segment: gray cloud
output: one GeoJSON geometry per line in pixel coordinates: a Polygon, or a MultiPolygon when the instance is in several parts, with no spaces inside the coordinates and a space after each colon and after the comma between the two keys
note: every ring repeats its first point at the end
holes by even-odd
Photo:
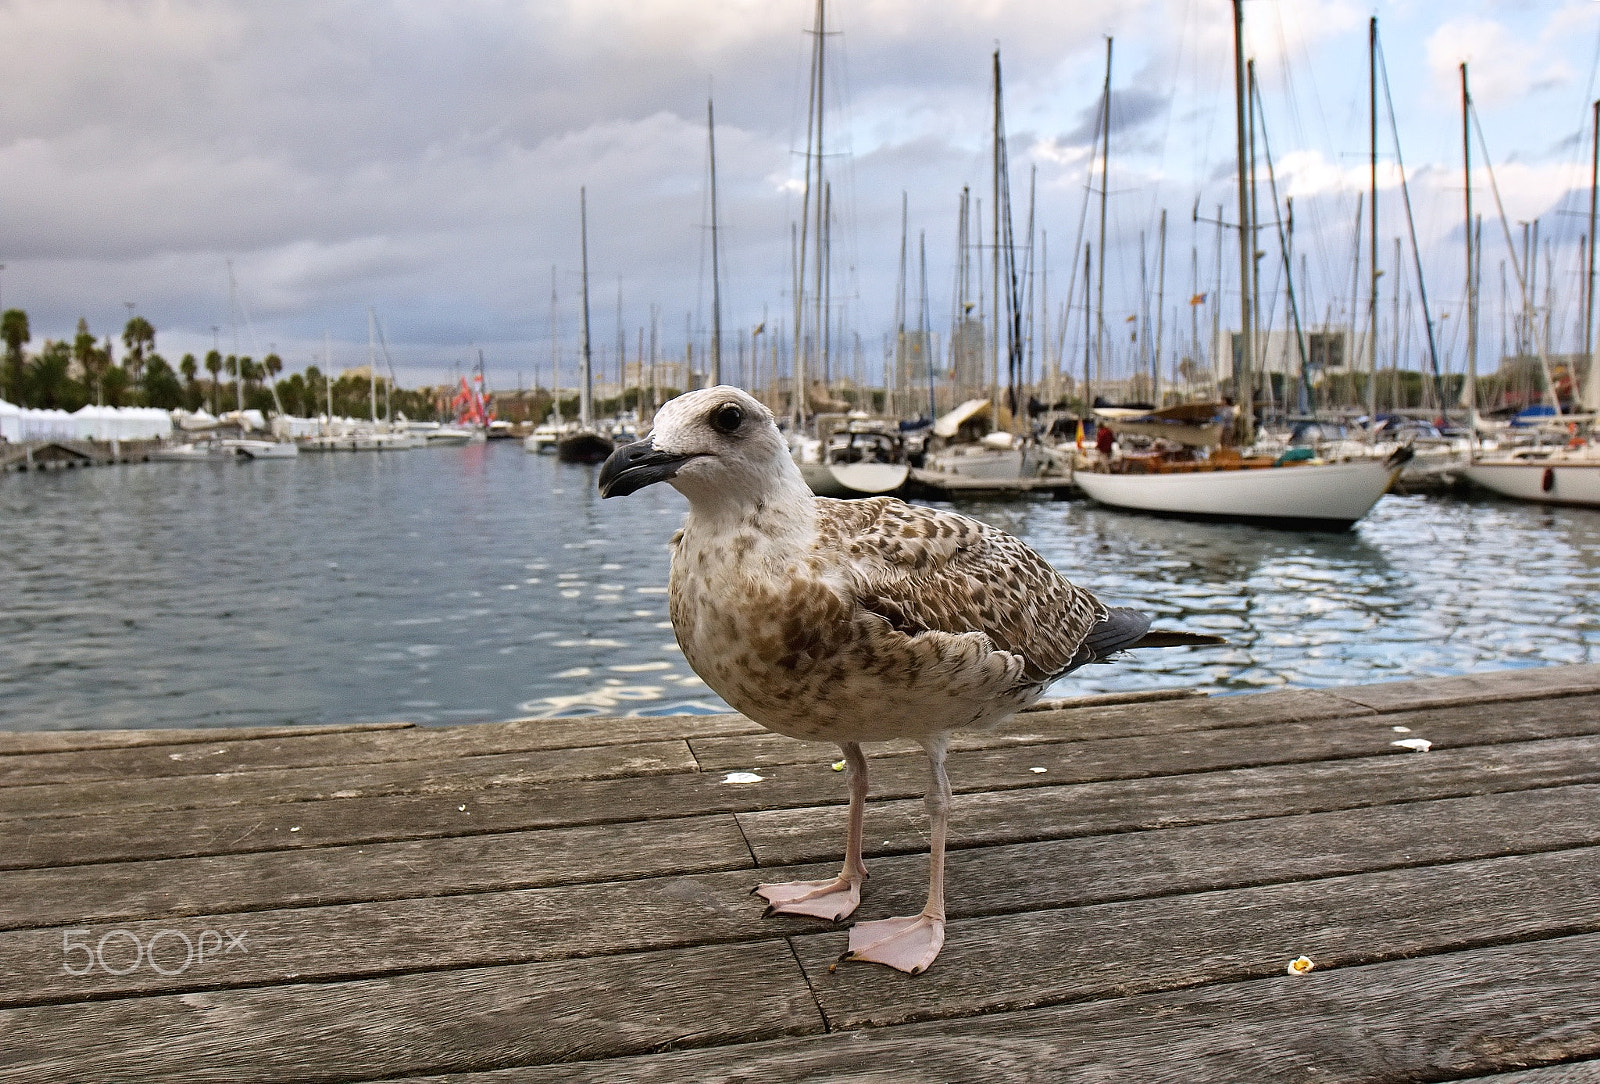
{"type": "MultiPolygon", "coordinates": [[[[5,304],[26,306],[39,335],[67,335],[80,314],[101,334],[120,328],[128,300],[156,324],[163,351],[209,347],[214,325],[231,334],[225,261],[231,258],[261,346],[274,342],[298,365],[320,351],[324,330],[350,362],[364,360],[367,306],[374,306],[402,363],[430,373],[481,343],[505,369],[532,368],[548,356],[550,268],[556,266],[563,336],[575,327],[579,186],[588,187],[596,327],[613,327],[617,278],[622,278],[625,323],[635,330],[659,305],[665,332],[681,344],[685,316],[705,321],[705,96],[715,87],[728,327],[780,320],[789,305],[789,225],[799,213],[795,149],[804,137],[810,3],[694,3],[689,0],[486,0],[456,5],[242,0],[23,0],[0,7],[0,286],[5,304]]],[[[893,311],[902,190],[909,194],[911,234],[926,229],[935,311],[948,305],[958,195],[965,184],[988,205],[991,50],[1002,45],[1015,194],[1024,199],[1029,166],[1039,166],[1040,222],[1064,254],[1077,221],[1107,31],[1118,35],[1118,63],[1136,74],[1113,97],[1115,243],[1128,253],[1149,209],[1167,204],[1176,216],[1231,177],[1231,123],[1216,125],[1211,148],[1197,147],[1186,88],[1227,86],[1227,59],[1192,38],[1225,12],[1164,0],[1083,3],[880,0],[838,11],[829,82],[837,282],[863,337],[874,342],[893,311]],[[1163,128],[1174,88],[1180,119],[1163,128]]]]}

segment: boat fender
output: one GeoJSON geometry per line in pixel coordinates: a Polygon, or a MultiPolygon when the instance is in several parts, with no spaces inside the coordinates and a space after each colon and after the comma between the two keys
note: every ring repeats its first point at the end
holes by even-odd
{"type": "Polygon", "coordinates": [[[1553,468],[1547,466],[1543,473],[1541,483],[1541,490],[1546,493],[1552,492],[1555,485],[1555,478],[1553,468]]]}

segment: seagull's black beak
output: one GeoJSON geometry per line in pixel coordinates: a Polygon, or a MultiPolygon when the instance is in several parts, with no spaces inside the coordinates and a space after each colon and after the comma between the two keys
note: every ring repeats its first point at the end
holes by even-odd
{"type": "Polygon", "coordinates": [[[684,463],[695,456],[666,452],[655,448],[650,437],[618,448],[606,461],[599,474],[598,487],[603,498],[628,495],[647,486],[672,478],[684,463]]]}

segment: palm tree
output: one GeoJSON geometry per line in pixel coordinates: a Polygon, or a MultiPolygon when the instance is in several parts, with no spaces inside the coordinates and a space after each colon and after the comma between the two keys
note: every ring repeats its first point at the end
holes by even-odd
{"type": "Polygon", "coordinates": [[[79,317],[71,349],[71,357],[82,369],[86,382],[92,390],[96,400],[103,404],[105,388],[104,376],[110,365],[109,351],[103,352],[97,347],[93,335],[89,332],[86,319],[79,317]]]}
{"type": "Polygon", "coordinates": [[[71,347],[67,342],[47,341],[26,371],[26,404],[43,409],[66,409],[80,404],[70,402],[73,382],[69,379],[69,369],[73,360],[71,347]]]}
{"type": "Polygon", "coordinates": [[[186,408],[191,410],[201,402],[196,383],[199,366],[193,354],[188,352],[180,361],[179,370],[184,380],[184,404],[186,408]]]}
{"type": "Polygon", "coordinates": [[[128,320],[122,337],[126,350],[124,366],[128,370],[132,382],[136,384],[140,383],[146,349],[153,349],[155,340],[155,330],[144,317],[135,315],[128,320]]]}
{"type": "Polygon", "coordinates": [[[0,316],[0,337],[5,341],[6,349],[4,370],[0,374],[0,396],[20,404],[23,398],[24,364],[22,346],[32,338],[26,313],[22,310],[12,308],[0,316]]]}
{"type": "Polygon", "coordinates": [[[217,410],[217,389],[218,379],[223,367],[223,360],[218,351],[214,349],[206,354],[204,365],[211,377],[211,411],[214,415],[217,410]]]}

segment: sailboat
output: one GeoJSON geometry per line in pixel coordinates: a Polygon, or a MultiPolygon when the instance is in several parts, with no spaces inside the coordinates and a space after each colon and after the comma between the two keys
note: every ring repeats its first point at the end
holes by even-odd
{"type": "Polygon", "coordinates": [[[593,392],[587,250],[586,189],[580,188],[580,227],[582,271],[582,316],[580,410],[577,428],[563,435],[557,444],[557,455],[562,462],[597,464],[605,461],[615,449],[615,443],[594,426],[592,404],[593,392]]]}
{"type": "MultiPolygon", "coordinates": [[[[1294,450],[1279,456],[1246,456],[1231,448],[1219,448],[1203,459],[1191,454],[1126,456],[1075,472],[1074,481],[1089,498],[1111,507],[1156,514],[1311,530],[1345,530],[1361,519],[1394,483],[1414,452],[1407,444],[1383,459],[1360,458],[1338,463],[1303,457],[1294,450]]],[[[1243,444],[1252,443],[1255,334],[1251,285],[1253,268],[1252,178],[1248,167],[1245,117],[1246,101],[1242,3],[1233,0],[1234,27],[1237,165],[1240,229],[1242,358],[1234,376],[1242,404],[1238,417],[1243,444]]]]}
{"type": "MultiPolygon", "coordinates": [[[[1539,503],[1600,507],[1600,445],[1573,432],[1565,443],[1518,448],[1506,454],[1488,458],[1473,457],[1463,472],[1472,483],[1509,498],[1539,503]]],[[[1592,418],[1600,409],[1600,386],[1592,339],[1592,299],[1594,267],[1592,248],[1589,261],[1587,294],[1590,308],[1586,308],[1584,353],[1589,363],[1588,379],[1582,388],[1583,404],[1592,418]]],[[[1592,167],[1589,238],[1595,237],[1597,196],[1600,192],[1600,143],[1596,143],[1592,167]]],[[[1471,99],[1467,83],[1467,66],[1461,65],[1464,142],[1464,159],[1470,152],[1471,99]]],[[[1473,264],[1470,169],[1468,163],[1466,197],[1469,282],[1473,264]]],[[[1594,103],[1594,139],[1600,141],[1600,100],[1594,103]]],[[[1469,368],[1467,391],[1475,393],[1475,370],[1469,368]]],[[[1468,299],[1475,312],[1476,296],[1469,287],[1468,299]]],[[[1469,314],[1469,329],[1475,325],[1475,318],[1469,314]]],[[[1536,336],[1541,332],[1536,320],[1533,329],[1536,336]]],[[[1543,354],[1545,346],[1540,338],[1538,347],[1543,354]]],[[[1471,414],[1476,422],[1475,402],[1471,414]]],[[[1519,287],[1523,275],[1519,267],[1519,287]]]]}
{"type": "MultiPolygon", "coordinates": [[[[992,140],[992,223],[991,266],[993,333],[989,337],[989,395],[967,401],[934,422],[922,466],[911,470],[911,481],[917,492],[936,497],[1010,494],[1034,491],[1057,491],[1068,486],[1067,463],[1025,434],[1027,391],[1023,384],[1024,331],[1023,280],[1029,272],[1018,267],[1012,222],[1000,52],[996,48],[992,56],[993,117],[992,140]],[[989,416],[989,431],[976,440],[958,439],[964,427],[984,414],[989,416]],[[1005,349],[1006,393],[1001,391],[1001,350],[1005,349]]],[[[966,237],[964,194],[961,234],[966,237]]]]}

